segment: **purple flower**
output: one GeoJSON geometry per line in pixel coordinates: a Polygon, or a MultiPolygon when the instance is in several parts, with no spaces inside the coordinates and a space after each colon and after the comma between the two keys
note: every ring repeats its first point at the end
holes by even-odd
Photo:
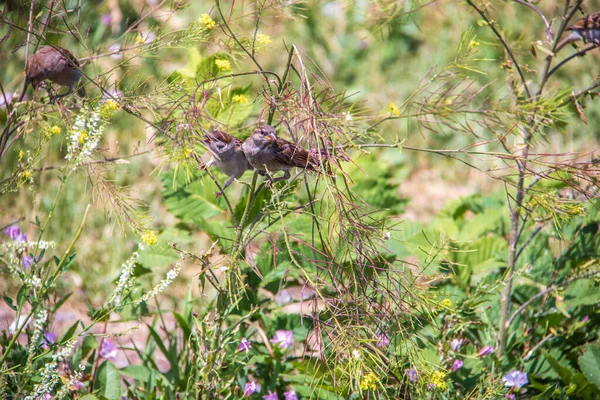
{"type": "Polygon", "coordinates": [[[485,346],[478,351],[478,356],[483,357],[485,357],[493,353],[494,352],[494,348],[491,346],[485,346]]]}
{"type": "Polygon", "coordinates": [[[249,351],[252,347],[251,343],[244,337],[245,338],[242,338],[237,349],[237,351],[249,351]]]}
{"type": "Polygon", "coordinates": [[[84,388],[84,384],[81,382],[77,380],[71,380],[71,389],[74,390],[79,390],[84,388]]]}
{"type": "Polygon", "coordinates": [[[518,389],[528,384],[528,379],[527,374],[528,373],[516,370],[513,370],[506,374],[502,379],[506,387],[514,387],[518,389]]]}
{"type": "Polygon", "coordinates": [[[456,359],[452,365],[451,367],[451,371],[454,372],[455,372],[463,367],[463,363],[464,364],[462,360],[456,359]]]}
{"type": "Polygon", "coordinates": [[[451,342],[450,347],[452,350],[453,351],[458,352],[461,348],[464,342],[464,340],[462,339],[453,339],[451,342]]]}
{"type": "Polygon", "coordinates": [[[380,333],[377,337],[378,341],[377,339],[376,346],[379,348],[383,348],[389,345],[390,344],[390,340],[388,335],[384,333],[380,333]]]}
{"type": "Polygon", "coordinates": [[[34,258],[29,255],[24,255],[22,258],[22,264],[24,268],[29,269],[30,269],[31,265],[34,261],[37,262],[39,261],[39,257],[36,257],[34,258]]]}
{"type": "Polygon", "coordinates": [[[42,348],[46,349],[50,346],[47,345],[55,343],[57,336],[58,335],[54,332],[44,332],[42,342],[43,340],[42,347],[42,348]]]}
{"type": "Polygon", "coordinates": [[[244,389],[244,394],[243,392],[244,397],[248,397],[252,395],[254,393],[260,392],[261,386],[262,385],[258,384],[254,381],[249,381],[251,382],[247,382],[244,389]]]}
{"type": "Polygon", "coordinates": [[[42,395],[42,400],[50,400],[52,399],[52,395],[48,393],[46,393],[46,395],[45,393],[43,397],[42,395]]]}
{"type": "Polygon", "coordinates": [[[110,13],[106,13],[101,16],[101,23],[102,25],[107,27],[111,25],[112,21],[112,17],[110,13]]]}
{"type": "Polygon", "coordinates": [[[24,233],[22,233],[17,225],[12,225],[5,230],[6,235],[10,238],[15,241],[27,241],[27,235],[24,233]]]}
{"type": "Polygon", "coordinates": [[[294,342],[293,332],[289,330],[277,330],[275,333],[274,337],[270,340],[271,343],[278,344],[281,349],[285,349],[291,346],[294,342]]]}
{"type": "Polygon", "coordinates": [[[115,360],[116,358],[117,352],[118,350],[115,344],[114,344],[108,339],[104,339],[101,345],[101,347],[99,353],[100,357],[110,360],[115,360]]]}
{"type": "Polygon", "coordinates": [[[581,322],[585,323],[586,322],[589,320],[589,316],[587,315],[585,315],[581,320],[581,322]]]}
{"type": "Polygon", "coordinates": [[[284,396],[285,400],[298,400],[298,398],[295,391],[293,389],[287,392],[284,392],[284,396]]]}
{"type": "Polygon", "coordinates": [[[263,398],[265,400],[279,400],[278,397],[277,393],[274,393],[272,392],[270,390],[268,395],[264,395],[263,398]]]}
{"type": "Polygon", "coordinates": [[[418,373],[414,367],[405,370],[405,374],[408,380],[412,382],[417,382],[418,380],[418,373]]]}
{"type": "Polygon", "coordinates": [[[516,395],[512,393],[508,394],[506,394],[505,397],[506,399],[511,400],[516,400],[516,395]]]}

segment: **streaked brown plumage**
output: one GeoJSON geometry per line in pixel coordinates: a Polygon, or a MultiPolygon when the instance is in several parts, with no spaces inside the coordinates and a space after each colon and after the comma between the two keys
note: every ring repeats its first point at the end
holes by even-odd
{"type": "Polygon", "coordinates": [[[263,125],[255,130],[255,132],[244,143],[242,147],[248,161],[253,167],[263,174],[273,174],[279,171],[284,171],[284,176],[270,181],[274,182],[279,180],[288,179],[290,176],[289,168],[296,167],[316,171],[320,164],[319,158],[315,152],[310,152],[296,144],[277,137],[275,128],[268,125],[263,125]]]}
{"type": "Polygon", "coordinates": [[[253,168],[248,162],[242,150],[242,141],[220,130],[214,130],[205,134],[203,141],[209,151],[213,156],[210,164],[214,163],[222,172],[229,176],[229,178],[223,187],[223,191],[236,179],[240,178],[246,170],[252,170],[253,168]]]}
{"type": "MultiPolygon", "coordinates": [[[[52,82],[68,88],[68,92],[61,95],[52,96],[52,102],[56,99],[70,94],[79,82],[82,76],[80,69],[80,65],[78,61],[69,50],[57,47],[44,46],[28,59],[25,68],[27,82],[31,84],[36,91],[44,81],[48,80],[52,82]]],[[[80,97],[84,97],[86,93],[83,86],[79,86],[77,92],[80,97]]]]}
{"type": "Polygon", "coordinates": [[[586,43],[590,42],[597,46],[600,46],[600,12],[595,12],[578,20],[572,25],[566,28],[566,31],[570,31],[569,35],[560,42],[557,46],[555,52],[557,52],[569,43],[582,40],[586,43]]]}

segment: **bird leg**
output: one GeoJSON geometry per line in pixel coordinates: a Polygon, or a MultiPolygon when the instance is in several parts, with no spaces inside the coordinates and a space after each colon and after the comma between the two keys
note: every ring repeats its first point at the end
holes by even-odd
{"type": "Polygon", "coordinates": [[[284,170],[284,175],[278,178],[272,179],[274,178],[270,175],[269,174],[269,178],[266,180],[265,185],[268,189],[273,183],[280,181],[289,179],[291,175],[289,171],[290,170],[284,170]]]}
{"type": "Polygon", "coordinates": [[[214,193],[215,197],[218,197],[224,194],[224,190],[229,186],[231,185],[231,184],[235,179],[235,177],[231,176],[226,182],[222,188],[222,190],[214,193]]]}
{"type": "Polygon", "coordinates": [[[66,93],[62,94],[59,95],[59,94],[54,95],[51,99],[51,104],[54,104],[57,100],[69,95],[73,92],[73,87],[71,87],[66,93]]]}

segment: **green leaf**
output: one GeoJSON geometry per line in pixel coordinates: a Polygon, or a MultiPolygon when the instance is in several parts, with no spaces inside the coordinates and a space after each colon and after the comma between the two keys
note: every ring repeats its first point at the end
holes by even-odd
{"type": "Polygon", "coordinates": [[[79,400],[98,400],[98,399],[95,395],[91,394],[87,394],[82,397],[79,398],[79,400]]]}
{"type": "Polygon", "coordinates": [[[84,358],[93,350],[98,348],[98,342],[94,336],[85,336],[82,346],[82,357],[84,358]]]}
{"type": "Polygon", "coordinates": [[[151,371],[147,367],[140,365],[129,365],[119,370],[121,375],[125,375],[141,382],[147,382],[150,377],[151,371]]]}
{"type": "Polygon", "coordinates": [[[17,295],[17,304],[19,309],[24,305],[27,300],[29,292],[29,289],[27,285],[23,285],[20,289],[17,295]]]}
{"type": "Polygon", "coordinates": [[[563,383],[567,385],[570,383],[573,374],[569,368],[563,365],[556,359],[545,352],[544,352],[546,360],[557,374],[563,383]]]}
{"type": "Polygon", "coordinates": [[[154,246],[147,246],[140,252],[139,261],[142,266],[149,268],[163,267],[173,263],[179,260],[179,253],[170,246],[169,243],[186,244],[191,243],[192,239],[189,233],[185,231],[177,229],[169,229],[160,233],[158,237],[158,243],[154,246]]]}
{"type": "Polygon", "coordinates": [[[101,396],[109,400],[121,400],[121,384],[119,371],[110,361],[106,361],[98,367],[97,377],[94,383],[94,390],[101,396]]]}
{"type": "Polygon", "coordinates": [[[565,303],[570,307],[576,307],[582,305],[597,305],[600,301],[600,290],[595,284],[594,280],[588,279],[582,279],[574,282],[570,285],[565,292],[565,303]]]}
{"type": "Polygon", "coordinates": [[[10,308],[14,311],[17,311],[17,307],[13,304],[13,301],[11,297],[7,296],[3,296],[4,301],[5,301],[10,308]]]}
{"type": "Polygon", "coordinates": [[[586,379],[595,385],[600,389],[600,345],[596,344],[592,344],[587,347],[587,349],[583,355],[579,357],[578,362],[581,369],[586,379]]]}

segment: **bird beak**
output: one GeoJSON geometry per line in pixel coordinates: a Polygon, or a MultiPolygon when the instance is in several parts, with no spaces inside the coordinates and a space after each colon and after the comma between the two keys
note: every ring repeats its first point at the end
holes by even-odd
{"type": "Polygon", "coordinates": [[[267,136],[268,140],[272,141],[276,141],[277,139],[276,135],[272,133],[267,136]]]}

